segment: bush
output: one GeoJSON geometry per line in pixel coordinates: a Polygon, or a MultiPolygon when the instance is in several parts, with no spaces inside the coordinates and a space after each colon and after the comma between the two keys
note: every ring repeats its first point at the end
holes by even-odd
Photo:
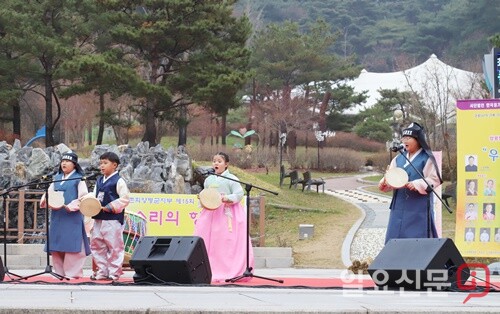
{"type": "Polygon", "coordinates": [[[321,148],[319,156],[319,169],[318,166],[318,153],[317,149],[299,150],[295,153],[295,159],[288,158],[291,168],[298,169],[316,169],[329,172],[353,172],[358,171],[366,162],[365,158],[358,152],[352,150],[341,148],[321,148]]]}
{"type": "Polygon", "coordinates": [[[331,145],[335,147],[349,148],[350,149],[356,151],[375,152],[379,152],[385,150],[385,143],[382,143],[364,138],[360,137],[353,133],[337,132],[335,137],[331,138],[331,145]]]}

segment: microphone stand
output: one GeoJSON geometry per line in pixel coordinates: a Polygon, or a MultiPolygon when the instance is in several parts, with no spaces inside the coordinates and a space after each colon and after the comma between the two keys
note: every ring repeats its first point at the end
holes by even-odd
{"type": "MultiPolygon", "coordinates": [[[[420,177],[427,185],[428,188],[426,190],[430,189],[445,207],[451,215],[453,213],[451,209],[449,207],[438,194],[430,183],[426,180],[424,176],[413,164],[409,159],[404,152],[404,148],[402,147],[395,148],[406,160],[410,165],[417,173],[420,177]]],[[[430,204],[428,204],[427,209],[427,234],[429,237],[430,233],[430,204]]]]}
{"type": "Polygon", "coordinates": [[[246,269],[243,274],[237,276],[232,278],[226,279],[225,282],[231,282],[233,283],[243,278],[252,277],[283,283],[284,281],[282,280],[270,278],[254,275],[252,272],[253,268],[249,266],[250,244],[250,190],[254,187],[260,190],[268,192],[275,195],[279,193],[268,190],[264,188],[252,185],[252,184],[241,181],[221,175],[214,173],[209,173],[219,177],[227,179],[245,185],[246,197],[247,224],[246,225],[247,238],[246,245],[246,269]]]}
{"type": "MultiPolygon", "coordinates": [[[[14,190],[14,188],[9,188],[6,190],[0,195],[3,197],[3,201],[2,206],[4,212],[3,223],[4,223],[3,228],[3,238],[4,260],[4,264],[3,265],[5,274],[12,280],[14,279],[10,276],[12,275],[16,277],[21,278],[22,276],[16,274],[9,271],[7,264],[7,217],[6,219],[7,213],[6,202],[10,192],[14,190]]],[[[4,280],[0,277],[0,281],[4,280]]]]}
{"type": "Polygon", "coordinates": [[[89,177],[81,176],[83,177],[72,178],[57,180],[44,181],[37,184],[38,185],[42,184],[45,192],[45,218],[46,228],[45,226],[46,234],[46,266],[44,271],[27,276],[17,279],[18,280],[28,279],[37,276],[45,274],[49,274],[55,277],[60,280],[67,279],[65,280],[70,280],[70,278],[63,276],[52,271],[52,266],[50,263],[50,256],[49,221],[49,195],[48,191],[50,183],[78,180],[85,180],[89,177]]]}

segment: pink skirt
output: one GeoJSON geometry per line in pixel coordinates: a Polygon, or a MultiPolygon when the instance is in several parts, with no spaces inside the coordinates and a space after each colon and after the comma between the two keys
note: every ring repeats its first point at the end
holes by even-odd
{"type": "MultiPolygon", "coordinates": [[[[253,269],[254,261],[253,249],[250,238],[247,232],[247,218],[246,211],[240,203],[230,205],[224,204],[216,210],[210,210],[202,209],[195,223],[195,228],[194,235],[202,238],[206,247],[212,274],[212,282],[223,282],[227,279],[242,275],[247,268],[247,243],[248,245],[248,266],[253,269]]],[[[252,277],[246,277],[239,281],[249,280],[252,277]]]]}

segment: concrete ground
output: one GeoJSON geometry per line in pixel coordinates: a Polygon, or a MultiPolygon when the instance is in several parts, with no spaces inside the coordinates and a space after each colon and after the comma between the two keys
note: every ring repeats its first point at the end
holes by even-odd
{"type": "MultiPolygon", "coordinates": [[[[500,294],[491,292],[483,297],[478,295],[463,303],[469,294],[463,292],[385,291],[370,289],[362,290],[357,283],[357,278],[369,278],[365,275],[350,277],[340,270],[310,269],[263,269],[254,271],[255,275],[271,278],[301,277],[306,278],[344,278],[342,288],[306,288],[302,287],[292,288],[267,287],[219,286],[185,285],[173,286],[152,286],[99,284],[91,285],[39,284],[18,284],[6,283],[0,284],[0,313],[94,313],[218,313],[498,313],[500,306],[500,294]]],[[[133,272],[127,272],[125,276],[132,276],[133,272]]],[[[496,276],[493,280],[499,282],[500,278],[496,276]]]]}
{"type": "MultiPolygon", "coordinates": [[[[496,292],[483,293],[479,292],[421,291],[404,291],[364,289],[359,284],[361,279],[369,279],[369,275],[348,275],[344,270],[322,269],[264,268],[254,270],[253,275],[271,278],[331,278],[340,278],[342,283],[338,288],[277,287],[271,286],[249,287],[241,286],[179,285],[171,286],[161,285],[147,286],[131,284],[127,285],[99,284],[80,285],[39,283],[35,284],[3,282],[0,286],[0,313],[94,313],[247,313],[500,313],[500,294],[496,292]]],[[[352,202],[362,209],[364,216],[353,227],[344,241],[343,260],[350,263],[351,253],[351,245],[362,230],[384,228],[388,215],[386,199],[358,190],[364,183],[355,178],[328,179],[325,192],[333,196],[343,198],[352,202]]],[[[15,272],[23,276],[33,274],[33,269],[15,272]]],[[[499,285],[500,276],[494,275],[488,280],[499,285]]],[[[477,278],[485,279],[485,272],[478,271],[477,278]]],[[[129,270],[124,277],[132,277],[134,273],[129,270]]],[[[375,233],[371,233],[371,237],[375,237],[375,233]]],[[[491,288],[498,291],[498,287],[491,288]]]]}

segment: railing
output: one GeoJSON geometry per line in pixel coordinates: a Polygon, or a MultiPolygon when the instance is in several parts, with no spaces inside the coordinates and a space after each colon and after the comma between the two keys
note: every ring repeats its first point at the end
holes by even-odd
{"type": "MultiPolygon", "coordinates": [[[[2,205],[2,209],[4,209],[5,221],[7,234],[6,239],[11,240],[15,239],[17,243],[21,244],[28,240],[32,240],[45,239],[45,209],[40,207],[40,199],[44,191],[21,190],[20,191],[10,192],[8,198],[5,198],[6,202],[2,205]],[[12,214],[15,211],[17,206],[17,227],[11,226],[12,214]],[[25,225],[25,220],[29,220],[26,222],[30,225],[25,225]],[[27,212],[29,216],[25,216],[27,212]]],[[[0,230],[3,239],[4,225],[0,230]]]]}

